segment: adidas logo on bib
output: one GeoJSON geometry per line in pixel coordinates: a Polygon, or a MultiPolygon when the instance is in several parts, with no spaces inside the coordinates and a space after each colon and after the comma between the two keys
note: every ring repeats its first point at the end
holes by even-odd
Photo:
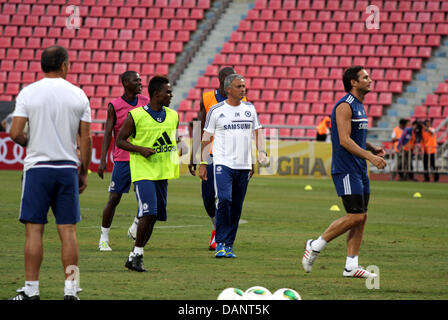
{"type": "Polygon", "coordinates": [[[159,137],[155,143],[154,142],[153,149],[157,152],[155,153],[168,152],[177,151],[177,147],[174,145],[166,132],[164,132],[161,137],[159,137]]]}

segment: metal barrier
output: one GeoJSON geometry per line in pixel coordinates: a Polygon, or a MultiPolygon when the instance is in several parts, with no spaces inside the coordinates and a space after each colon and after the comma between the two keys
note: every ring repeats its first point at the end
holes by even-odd
{"type": "MultiPolygon", "coordinates": [[[[387,150],[385,158],[387,163],[386,172],[391,174],[391,180],[395,180],[398,174],[398,179],[404,181],[408,180],[415,181],[415,174],[423,174],[425,181],[429,181],[432,180],[436,182],[439,180],[440,175],[448,175],[448,159],[443,155],[441,150],[432,154],[426,154],[421,146],[422,145],[416,145],[413,149],[408,151],[404,150],[396,152],[392,149],[387,150]]],[[[371,168],[371,172],[379,172],[375,168],[371,168]]]]}

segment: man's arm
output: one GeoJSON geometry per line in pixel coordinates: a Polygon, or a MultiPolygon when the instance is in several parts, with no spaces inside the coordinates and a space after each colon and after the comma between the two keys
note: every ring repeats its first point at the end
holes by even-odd
{"type": "Polygon", "coordinates": [[[24,129],[28,120],[28,118],[24,117],[14,117],[13,120],[10,131],[9,133],[12,140],[23,147],[26,147],[28,140],[27,134],[24,131],[24,129]]]}
{"type": "Polygon", "coordinates": [[[362,148],[351,139],[351,125],[352,111],[348,103],[341,103],[336,110],[336,120],[338,128],[338,134],[341,146],[351,153],[358,157],[365,159],[369,161],[376,167],[379,169],[383,169],[386,165],[385,160],[380,156],[378,156],[362,148]]]}
{"type": "Polygon", "coordinates": [[[255,130],[256,147],[258,151],[258,155],[257,159],[260,164],[265,164],[267,161],[266,142],[265,136],[264,136],[262,128],[255,130]]]}
{"type": "Polygon", "coordinates": [[[122,127],[119,132],[117,137],[116,142],[117,147],[130,152],[134,152],[139,153],[146,158],[147,157],[155,153],[155,149],[139,146],[134,145],[127,141],[130,136],[135,132],[135,125],[132,117],[129,113],[122,127]]]}
{"type": "Polygon", "coordinates": [[[113,128],[116,122],[116,117],[115,110],[112,104],[109,103],[107,111],[107,117],[106,121],[104,134],[102,142],[101,154],[100,163],[98,169],[98,174],[101,179],[103,179],[103,175],[107,165],[107,153],[109,149],[112,137],[113,128]]]}
{"type": "Polygon", "coordinates": [[[207,176],[206,162],[209,154],[210,146],[212,140],[212,136],[209,132],[205,131],[203,132],[201,143],[201,161],[199,169],[199,175],[201,179],[205,181],[208,179],[207,176]]]}
{"type": "Polygon", "coordinates": [[[80,121],[79,131],[80,153],[80,158],[81,164],[79,172],[79,193],[82,193],[87,187],[87,179],[88,171],[91,159],[92,149],[92,139],[90,129],[90,122],[80,121]]]}
{"type": "MultiPolygon", "coordinates": [[[[201,142],[202,140],[202,134],[205,122],[206,116],[206,112],[202,97],[201,96],[200,105],[200,109],[197,116],[201,123],[201,142]]],[[[190,172],[194,177],[196,174],[196,165],[193,160],[194,158],[194,152],[192,151],[196,150],[193,148],[194,144],[194,135],[192,135],[191,140],[191,152],[190,163],[188,166],[190,172]]],[[[191,127],[194,128],[194,126],[191,127]]]]}
{"type": "Polygon", "coordinates": [[[384,157],[386,153],[383,147],[375,146],[368,142],[366,142],[366,150],[370,151],[375,155],[382,157],[384,157]]]}

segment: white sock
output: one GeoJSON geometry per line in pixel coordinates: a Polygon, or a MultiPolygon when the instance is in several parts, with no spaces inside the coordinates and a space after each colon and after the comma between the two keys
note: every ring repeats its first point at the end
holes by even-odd
{"type": "Polygon", "coordinates": [[[101,236],[100,241],[109,241],[109,234],[110,228],[107,228],[101,227],[101,236]]]}
{"type": "Polygon", "coordinates": [[[213,227],[213,230],[216,230],[216,217],[210,217],[213,227]]]}
{"type": "Polygon", "coordinates": [[[142,247],[137,247],[135,246],[133,251],[134,255],[143,255],[144,251],[144,248],[142,247]]]}
{"type": "Polygon", "coordinates": [[[28,297],[29,296],[39,295],[39,281],[25,281],[25,293],[28,297]]]}
{"type": "Polygon", "coordinates": [[[321,236],[316,240],[314,240],[311,244],[311,246],[312,250],[320,252],[321,251],[324,249],[327,243],[321,236]]]}
{"type": "Polygon", "coordinates": [[[131,232],[136,232],[138,225],[138,219],[139,218],[135,217],[133,222],[130,228],[131,230],[131,232]]]}
{"type": "Polygon", "coordinates": [[[77,291],[77,287],[76,280],[65,280],[64,295],[76,295],[77,291]]]}
{"type": "Polygon", "coordinates": [[[347,256],[346,261],[345,269],[349,270],[350,271],[357,268],[358,266],[358,256],[347,256]]]}

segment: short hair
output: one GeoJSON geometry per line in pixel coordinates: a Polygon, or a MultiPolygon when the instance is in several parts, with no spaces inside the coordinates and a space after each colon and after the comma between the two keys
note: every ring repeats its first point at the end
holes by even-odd
{"type": "Polygon", "coordinates": [[[225,78],[229,75],[231,74],[235,74],[236,72],[234,68],[232,67],[225,67],[221,69],[220,69],[218,73],[218,77],[220,82],[224,82],[225,78]]]}
{"type": "Polygon", "coordinates": [[[344,88],[346,92],[350,92],[352,89],[351,80],[359,81],[358,72],[364,69],[366,69],[362,66],[352,66],[345,70],[343,74],[343,80],[344,88]]]}
{"type": "Polygon", "coordinates": [[[156,92],[161,90],[163,85],[166,84],[170,83],[169,79],[165,76],[161,75],[155,75],[150,81],[148,85],[148,90],[150,98],[152,98],[156,92]]]}
{"type": "Polygon", "coordinates": [[[229,87],[231,87],[232,83],[235,79],[241,80],[245,78],[241,75],[237,74],[231,74],[227,76],[224,81],[224,90],[225,90],[229,87]]]}
{"type": "Polygon", "coordinates": [[[124,87],[125,80],[126,81],[128,81],[132,75],[138,74],[137,73],[136,71],[132,71],[128,70],[130,71],[125,71],[120,77],[121,82],[124,87]]]}
{"type": "Polygon", "coordinates": [[[60,70],[63,62],[68,62],[69,58],[67,50],[63,47],[58,45],[54,45],[47,48],[42,52],[41,59],[41,67],[44,73],[55,72],[60,70]]]}
{"type": "Polygon", "coordinates": [[[407,119],[400,119],[399,121],[399,125],[404,125],[402,126],[406,125],[409,120],[407,119]]]}

